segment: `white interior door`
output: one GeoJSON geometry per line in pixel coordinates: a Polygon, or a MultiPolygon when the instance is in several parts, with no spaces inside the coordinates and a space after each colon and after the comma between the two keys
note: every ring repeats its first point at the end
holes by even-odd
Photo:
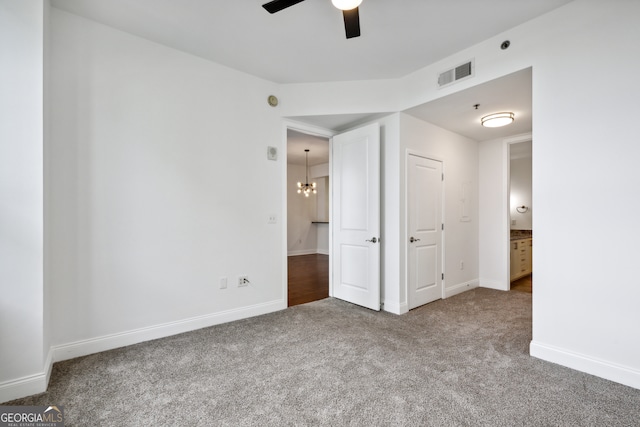
{"type": "Polygon", "coordinates": [[[332,216],[332,295],[337,298],[375,310],[380,310],[380,150],[379,125],[376,123],[338,135],[333,137],[332,177],[333,181],[332,216]]]}
{"type": "Polygon", "coordinates": [[[407,214],[408,234],[407,238],[408,250],[408,296],[409,310],[433,301],[442,298],[442,195],[442,162],[410,154],[409,153],[407,165],[407,214]]]}

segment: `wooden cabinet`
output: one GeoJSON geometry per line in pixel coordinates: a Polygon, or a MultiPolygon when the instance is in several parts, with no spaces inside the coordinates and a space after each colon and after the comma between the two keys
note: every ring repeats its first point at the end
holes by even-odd
{"type": "Polygon", "coordinates": [[[532,238],[525,239],[513,240],[510,243],[510,280],[512,281],[532,273],[532,238]]]}

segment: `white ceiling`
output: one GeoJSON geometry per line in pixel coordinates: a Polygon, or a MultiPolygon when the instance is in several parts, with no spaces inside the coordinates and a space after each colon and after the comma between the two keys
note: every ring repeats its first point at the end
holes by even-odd
{"type": "Polygon", "coordinates": [[[404,111],[411,115],[456,133],[478,141],[483,141],[532,132],[532,70],[529,68],[470,88],[404,111]],[[499,128],[488,128],[481,126],[480,119],[488,114],[505,111],[514,113],[515,119],[513,123],[507,126],[499,128]],[[475,104],[480,104],[476,110],[475,104]]]}
{"type": "Polygon", "coordinates": [[[261,6],[266,0],[52,0],[53,6],[139,36],[216,62],[277,83],[317,82],[399,78],[565,4],[572,0],[364,0],[359,9],[362,36],[346,40],[342,15],[328,0],[307,0],[275,14],[269,14],[261,6]]]}
{"type": "MultiPolygon", "coordinates": [[[[364,0],[360,8],[361,38],[345,39],[341,12],[333,7],[330,0],[308,0],[272,15],[261,7],[265,0],[51,0],[54,6],[124,31],[216,62],[276,83],[320,82],[395,78],[401,77],[526,21],[570,2],[571,0],[384,0],[364,0]]],[[[408,110],[409,114],[468,137],[480,141],[531,131],[531,74],[529,70],[487,83],[408,110]],[[480,116],[503,110],[516,112],[516,123],[500,129],[487,129],[478,125],[480,116]],[[473,109],[473,104],[481,104],[477,111],[473,109]]],[[[384,114],[365,114],[301,117],[295,119],[336,131],[340,131],[384,114]]]]}
{"type": "Polygon", "coordinates": [[[289,129],[287,132],[287,164],[305,165],[305,149],[309,149],[308,162],[309,166],[313,166],[319,164],[328,163],[329,159],[329,139],[306,134],[289,129]]]}

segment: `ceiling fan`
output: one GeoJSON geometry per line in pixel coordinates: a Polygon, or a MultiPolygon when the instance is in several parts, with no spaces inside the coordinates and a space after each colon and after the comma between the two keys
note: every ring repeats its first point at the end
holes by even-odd
{"type": "MultiPolygon", "coordinates": [[[[360,36],[360,28],[358,7],[363,0],[331,0],[335,7],[343,11],[343,15],[345,27],[346,38],[348,39],[360,36]]],[[[264,6],[262,7],[272,14],[304,1],[305,0],[274,0],[262,5],[264,6]]]]}

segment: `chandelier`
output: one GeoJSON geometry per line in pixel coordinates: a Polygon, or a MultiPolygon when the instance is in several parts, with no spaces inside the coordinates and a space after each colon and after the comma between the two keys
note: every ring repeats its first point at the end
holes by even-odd
{"type": "Polygon", "coordinates": [[[301,184],[303,183],[298,181],[297,186],[298,187],[297,192],[299,194],[304,194],[305,197],[309,197],[310,193],[317,194],[316,186],[316,182],[308,183],[308,155],[309,149],[305,149],[306,160],[305,161],[306,166],[305,169],[306,175],[305,184],[301,184]]]}

